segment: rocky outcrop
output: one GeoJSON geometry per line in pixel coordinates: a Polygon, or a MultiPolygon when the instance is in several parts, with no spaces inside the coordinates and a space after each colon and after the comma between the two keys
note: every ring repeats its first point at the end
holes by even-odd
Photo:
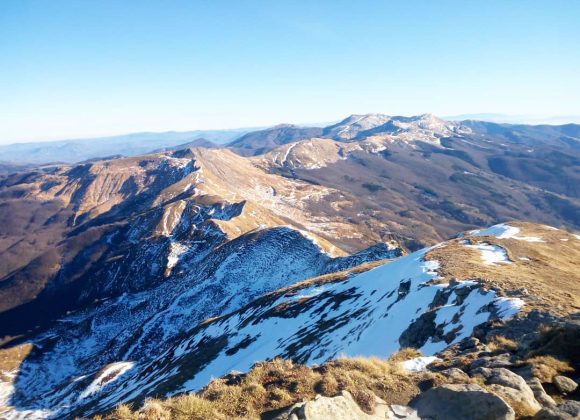
{"type": "Polygon", "coordinates": [[[556,407],[548,407],[543,409],[534,416],[533,420],[571,420],[580,418],[580,402],[571,400],[565,402],[561,404],[556,407]]]}
{"type": "Polygon", "coordinates": [[[477,368],[474,373],[482,376],[489,388],[502,397],[508,400],[522,404],[526,407],[535,412],[539,411],[542,407],[536,400],[532,390],[522,377],[504,368],[496,368],[492,369],[484,368],[477,368]]]}
{"type": "Polygon", "coordinates": [[[553,378],[553,383],[560,393],[564,394],[568,394],[574,392],[579,385],[573,380],[565,376],[558,375],[553,378]]]}
{"type": "Polygon", "coordinates": [[[493,393],[486,391],[482,387],[472,384],[456,385],[444,385],[433,388],[418,396],[410,405],[416,410],[420,418],[430,418],[436,420],[462,420],[466,419],[479,420],[489,419],[504,420],[511,420],[515,419],[515,412],[503,399],[493,393]]]}
{"type": "Polygon", "coordinates": [[[330,419],[341,420],[373,420],[398,419],[419,420],[416,411],[408,407],[396,405],[389,406],[384,401],[377,397],[374,411],[371,415],[362,411],[348,391],[342,391],[340,395],[333,397],[324,397],[319,395],[313,400],[296,404],[281,414],[274,418],[274,420],[326,420],[330,419]]]}
{"type": "Polygon", "coordinates": [[[551,396],[547,394],[541,382],[538,378],[533,377],[527,381],[528,385],[533,392],[536,399],[543,407],[551,407],[556,405],[555,401],[551,396]]]}

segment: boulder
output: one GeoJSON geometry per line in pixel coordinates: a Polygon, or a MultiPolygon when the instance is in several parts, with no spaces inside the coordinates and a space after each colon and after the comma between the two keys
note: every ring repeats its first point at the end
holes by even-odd
{"type": "Polygon", "coordinates": [[[482,345],[481,344],[480,340],[475,337],[470,337],[463,340],[458,343],[458,348],[463,351],[466,350],[476,349],[480,347],[482,345]]]}
{"type": "Polygon", "coordinates": [[[465,372],[458,368],[449,368],[439,372],[441,375],[445,376],[447,380],[446,382],[449,383],[461,384],[468,383],[470,378],[465,372]]]}
{"type": "Polygon", "coordinates": [[[533,377],[527,381],[528,386],[531,388],[537,401],[544,407],[552,407],[556,406],[556,404],[552,397],[546,393],[541,382],[538,378],[533,377]]]}
{"type": "Polygon", "coordinates": [[[571,400],[566,402],[555,407],[547,407],[543,409],[534,416],[532,420],[574,420],[580,418],[580,402],[571,400]]]}
{"type": "Polygon", "coordinates": [[[409,407],[394,405],[390,407],[382,400],[376,396],[376,403],[374,413],[370,414],[365,413],[358,405],[348,391],[342,391],[340,395],[333,397],[324,397],[319,395],[313,400],[296,404],[274,418],[274,420],[325,420],[329,419],[344,420],[384,420],[386,419],[393,420],[397,419],[420,420],[415,411],[409,407]]]}
{"type": "Polygon", "coordinates": [[[559,375],[553,378],[553,383],[560,393],[564,394],[568,394],[574,392],[579,385],[573,380],[565,376],[559,375]]]}
{"type": "Polygon", "coordinates": [[[472,384],[449,384],[432,388],[416,397],[410,404],[412,408],[416,409],[420,418],[429,418],[435,420],[462,420],[466,419],[477,420],[485,420],[489,419],[504,420],[511,420],[515,419],[515,414],[513,409],[499,396],[485,390],[480,386],[472,384]]]}
{"type": "Polygon", "coordinates": [[[511,355],[507,353],[491,356],[487,356],[481,357],[472,362],[469,369],[486,368],[502,368],[509,367],[513,366],[513,364],[510,359],[511,359],[511,355]]]}
{"type": "Polygon", "coordinates": [[[528,407],[534,413],[541,410],[542,406],[538,402],[535,397],[534,393],[530,387],[522,377],[504,368],[496,368],[492,369],[484,368],[477,368],[472,373],[483,376],[485,382],[494,392],[507,399],[518,402],[528,407]]]}

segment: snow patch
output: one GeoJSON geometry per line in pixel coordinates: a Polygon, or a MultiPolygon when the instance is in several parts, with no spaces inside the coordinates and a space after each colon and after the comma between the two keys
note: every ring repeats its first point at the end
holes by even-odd
{"type": "Polygon", "coordinates": [[[468,233],[474,236],[494,236],[500,239],[505,239],[512,238],[520,232],[520,228],[511,226],[504,224],[497,224],[486,229],[480,230],[473,230],[468,233]]]}
{"type": "Polygon", "coordinates": [[[176,266],[179,261],[181,255],[188,251],[189,247],[185,245],[178,242],[173,242],[173,240],[170,244],[170,251],[167,257],[166,269],[170,271],[176,266]]]}
{"type": "Polygon", "coordinates": [[[533,236],[525,237],[519,236],[515,236],[521,231],[520,228],[503,224],[498,224],[486,229],[480,230],[473,230],[468,233],[474,236],[494,236],[500,239],[513,239],[525,241],[530,242],[546,242],[539,237],[533,236]]]}
{"type": "Polygon", "coordinates": [[[523,307],[525,303],[522,299],[518,298],[514,298],[498,297],[494,303],[496,307],[499,316],[504,319],[508,319],[512,317],[523,307]]]}
{"type": "Polygon", "coordinates": [[[428,365],[436,361],[442,360],[437,357],[433,356],[426,356],[422,357],[418,357],[413,359],[407,360],[401,363],[404,369],[411,372],[417,372],[425,370],[428,365]]]}
{"type": "Polygon", "coordinates": [[[512,264],[508,257],[505,249],[499,246],[486,243],[483,243],[475,245],[463,245],[469,248],[478,249],[481,253],[481,257],[484,263],[488,265],[505,264],[512,264]]]}
{"type": "Polygon", "coordinates": [[[106,385],[110,384],[116,380],[129,370],[134,367],[134,362],[118,362],[108,366],[108,367],[103,370],[83,392],[79,395],[79,399],[84,399],[94,394],[100,393],[106,385]]]}

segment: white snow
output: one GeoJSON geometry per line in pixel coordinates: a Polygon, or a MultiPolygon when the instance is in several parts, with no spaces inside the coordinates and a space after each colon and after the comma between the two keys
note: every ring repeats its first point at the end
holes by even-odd
{"type": "Polygon", "coordinates": [[[171,271],[177,264],[181,255],[188,251],[189,247],[187,245],[177,242],[170,242],[170,252],[167,257],[167,261],[166,268],[171,271]]]}
{"type": "Polygon", "coordinates": [[[507,225],[508,224],[498,224],[489,228],[481,230],[473,230],[468,233],[474,236],[494,236],[500,239],[513,239],[525,241],[530,242],[546,242],[539,237],[533,236],[524,237],[520,236],[516,236],[520,232],[520,228],[507,225]]]}
{"type": "Polygon", "coordinates": [[[514,298],[498,297],[496,300],[496,305],[499,315],[504,319],[508,319],[514,316],[521,308],[526,303],[522,299],[518,298],[514,298]]]}
{"type": "Polygon", "coordinates": [[[486,229],[480,230],[475,230],[468,232],[474,236],[494,236],[500,239],[506,239],[511,238],[518,234],[521,230],[517,227],[515,227],[504,224],[497,224],[486,229]]]}
{"type": "Polygon", "coordinates": [[[419,357],[402,362],[401,364],[403,368],[411,372],[417,372],[425,370],[428,365],[436,361],[441,360],[437,357],[431,356],[424,357],[419,357]]]}
{"type": "Polygon", "coordinates": [[[469,248],[477,249],[481,252],[481,256],[482,260],[485,264],[491,265],[502,264],[512,264],[508,257],[505,249],[499,246],[486,243],[480,243],[482,244],[470,245],[463,245],[469,248]]]}
{"type": "Polygon", "coordinates": [[[134,362],[118,362],[110,365],[102,371],[84,391],[79,395],[79,399],[84,399],[94,394],[100,393],[105,386],[111,383],[116,380],[129,370],[134,366],[134,362]]]}
{"type": "Polygon", "coordinates": [[[286,166],[287,161],[289,154],[293,148],[297,146],[298,144],[299,143],[294,143],[290,145],[286,151],[283,158],[282,157],[281,165],[286,166]]]}
{"type": "Polygon", "coordinates": [[[545,242],[544,240],[540,238],[535,236],[523,237],[518,236],[514,236],[513,239],[525,241],[530,242],[545,242]]]}

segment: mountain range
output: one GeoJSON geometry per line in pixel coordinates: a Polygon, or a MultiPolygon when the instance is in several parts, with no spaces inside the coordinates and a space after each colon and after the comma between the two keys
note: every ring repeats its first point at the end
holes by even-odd
{"type": "Polygon", "coordinates": [[[0,415],[10,418],[71,418],[107,412],[122,403],[142,404],[148,399],[201,391],[214,379],[234,370],[248,372],[256,362],[281,358],[314,367],[342,356],[387,357],[403,348],[414,348],[425,356],[439,357],[477,334],[481,337],[500,325],[517,339],[537,328],[542,318],[568,322],[580,306],[578,267],[580,216],[580,125],[540,126],[498,124],[478,121],[446,121],[429,114],[410,117],[370,114],[353,116],[324,128],[283,125],[228,137],[233,133],[173,139],[175,144],[142,144],[150,153],[70,163],[31,165],[0,176],[0,415]]]}

